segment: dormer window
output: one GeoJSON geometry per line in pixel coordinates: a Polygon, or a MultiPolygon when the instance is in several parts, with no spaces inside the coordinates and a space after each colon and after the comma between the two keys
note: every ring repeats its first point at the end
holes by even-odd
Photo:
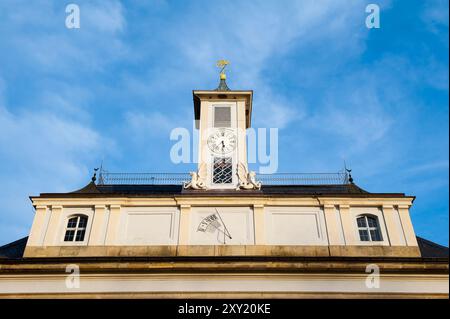
{"type": "Polygon", "coordinates": [[[357,222],[360,239],[362,241],[382,241],[383,239],[382,238],[380,229],[377,217],[372,215],[362,215],[357,218],[357,222]]]}
{"type": "Polygon", "coordinates": [[[80,242],[84,241],[85,236],[86,232],[88,217],[84,215],[78,215],[74,216],[70,216],[68,220],[65,234],[64,239],[65,242],[80,242]]]}

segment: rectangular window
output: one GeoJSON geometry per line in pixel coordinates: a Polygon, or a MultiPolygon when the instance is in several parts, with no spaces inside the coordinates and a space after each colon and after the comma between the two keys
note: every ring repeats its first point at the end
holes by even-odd
{"type": "Polygon", "coordinates": [[[358,228],[359,227],[367,227],[367,226],[366,222],[365,217],[361,217],[357,219],[358,228]]]}
{"type": "Polygon", "coordinates": [[[381,235],[379,231],[377,230],[379,229],[372,229],[374,230],[370,230],[370,234],[372,239],[372,241],[382,241],[381,235]]]}
{"type": "Polygon", "coordinates": [[[227,106],[219,106],[221,107],[216,106],[215,108],[214,106],[214,126],[215,128],[226,127],[231,127],[231,107],[227,106]]]}
{"type": "Polygon", "coordinates": [[[75,232],[75,230],[67,230],[65,234],[64,241],[73,241],[74,236],[75,232]]]}
{"type": "Polygon", "coordinates": [[[66,242],[70,242],[74,241],[79,242],[83,242],[85,237],[86,230],[88,218],[89,217],[80,215],[81,216],[77,216],[71,217],[68,221],[67,226],[64,238],[65,243],[66,242]]]}
{"type": "Polygon", "coordinates": [[[216,184],[228,184],[232,183],[233,176],[232,169],[232,158],[230,157],[215,157],[214,159],[213,170],[213,183],[216,184]]]}
{"type": "Polygon", "coordinates": [[[363,241],[370,241],[369,235],[367,230],[359,230],[360,240],[363,241]]]}
{"type": "Polygon", "coordinates": [[[83,241],[85,236],[85,231],[83,228],[82,230],[78,230],[76,236],[75,241],[83,241]]]}
{"type": "Polygon", "coordinates": [[[71,218],[68,222],[67,228],[76,228],[78,219],[77,217],[72,217],[74,218],[71,218]]]}

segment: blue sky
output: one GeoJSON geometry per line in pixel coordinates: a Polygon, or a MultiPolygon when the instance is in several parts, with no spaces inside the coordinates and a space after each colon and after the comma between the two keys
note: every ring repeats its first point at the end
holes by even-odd
{"type": "Polygon", "coordinates": [[[89,180],[93,170],[102,160],[109,171],[182,172],[192,170],[192,165],[175,165],[170,162],[170,130],[175,127],[191,127],[193,118],[192,89],[214,89],[217,85],[216,59],[226,58],[231,61],[227,80],[231,89],[254,89],[253,127],[279,127],[279,172],[331,172],[341,170],[344,160],[352,167],[356,184],[371,192],[401,192],[417,196],[411,214],[417,234],[448,246],[449,184],[449,149],[448,0],[423,1],[406,0],[390,1],[212,1],[73,1],[81,8],[81,29],[65,28],[65,1],[35,1],[1,0],[0,8],[0,245],[27,235],[34,215],[28,196],[44,192],[67,192],[83,187],[89,180]],[[368,30],[365,25],[367,3],[378,3],[381,8],[381,28],[368,30]]]}

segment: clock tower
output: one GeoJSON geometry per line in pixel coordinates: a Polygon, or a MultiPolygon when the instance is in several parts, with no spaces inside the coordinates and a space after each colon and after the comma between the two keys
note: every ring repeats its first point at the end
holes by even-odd
{"type": "Polygon", "coordinates": [[[225,67],[229,62],[222,60],[216,64],[221,68],[219,86],[214,90],[194,90],[193,94],[196,129],[199,129],[199,139],[198,172],[191,172],[192,179],[190,183],[185,184],[185,188],[200,189],[260,189],[260,184],[255,181],[255,172],[248,172],[247,154],[246,129],[250,127],[251,123],[252,100],[253,90],[230,90],[226,83],[225,67]]]}

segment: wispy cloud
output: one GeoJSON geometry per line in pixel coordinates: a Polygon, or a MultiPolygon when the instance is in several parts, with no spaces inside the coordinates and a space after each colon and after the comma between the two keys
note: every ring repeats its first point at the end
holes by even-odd
{"type": "Polygon", "coordinates": [[[428,27],[432,32],[437,33],[442,32],[442,28],[447,28],[448,30],[449,24],[449,17],[448,4],[449,4],[447,0],[431,0],[424,3],[425,8],[422,13],[421,17],[428,27]]]}
{"type": "Polygon", "coordinates": [[[437,161],[435,161],[421,164],[407,168],[406,169],[405,171],[409,174],[419,174],[424,172],[428,172],[433,171],[431,172],[447,170],[448,172],[449,166],[449,161],[441,160],[437,161]]]}
{"type": "MultiPolygon", "coordinates": [[[[352,28],[361,23],[361,14],[364,10],[364,6],[355,2],[349,3],[344,6],[334,1],[316,1],[286,2],[282,6],[274,2],[262,1],[243,2],[229,1],[218,6],[193,4],[184,15],[178,14],[179,18],[170,20],[162,35],[154,34],[162,43],[161,49],[169,51],[175,48],[178,55],[176,61],[167,61],[168,69],[154,72],[159,77],[151,79],[157,84],[152,89],[158,89],[167,77],[172,89],[187,83],[192,86],[192,79],[200,85],[213,86],[217,84],[198,80],[215,78],[213,66],[217,59],[225,57],[232,62],[229,72],[229,87],[252,88],[255,92],[255,103],[263,116],[255,117],[255,124],[283,128],[303,116],[302,104],[297,103],[293,104],[289,99],[284,98],[273,89],[270,73],[277,72],[272,68],[274,61],[278,62],[292,50],[299,51],[327,43],[327,49],[319,52],[325,62],[332,55],[339,55],[332,58],[333,62],[344,59],[363,51],[366,28],[352,28]],[[200,20],[195,13],[200,7],[203,14],[200,20]],[[272,114],[270,121],[263,114],[272,114]]],[[[300,69],[295,72],[299,82],[309,74],[304,70],[300,69]]],[[[329,62],[322,65],[316,65],[317,68],[326,68],[329,62]]]]}
{"type": "Polygon", "coordinates": [[[108,4],[100,1],[91,2],[84,7],[82,19],[84,24],[78,33],[66,29],[64,24],[65,16],[64,5],[53,1],[27,2],[14,2],[14,6],[7,1],[0,4],[2,15],[0,30],[0,47],[3,52],[0,82],[0,159],[3,167],[0,171],[0,178],[3,182],[0,188],[0,200],[3,208],[0,214],[0,227],[3,238],[13,239],[27,234],[33,218],[32,209],[28,199],[29,195],[49,191],[70,191],[86,182],[93,166],[98,164],[101,154],[114,152],[115,142],[98,131],[93,124],[90,112],[93,99],[92,93],[79,78],[80,74],[103,69],[105,65],[126,51],[119,34],[125,29],[121,3],[115,0],[108,4]],[[23,75],[33,77],[33,82],[8,81],[6,77],[10,79],[23,75]],[[20,87],[27,88],[20,91],[20,87]]]}
{"type": "Polygon", "coordinates": [[[12,114],[4,106],[0,106],[0,157],[2,161],[3,168],[0,173],[0,178],[2,182],[0,199],[2,206],[1,222],[15,224],[19,219],[18,229],[22,229],[23,225],[27,225],[31,222],[30,215],[25,213],[30,212],[30,205],[27,199],[28,195],[49,191],[71,191],[75,185],[81,185],[89,174],[90,169],[86,164],[92,160],[97,152],[101,152],[104,146],[110,143],[104,139],[94,130],[79,123],[47,113],[30,113],[12,114]],[[12,218],[13,214],[19,214],[12,218]]]}
{"type": "Polygon", "coordinates": [[[129,112],[125,114],[125,124],[127,128],[131,134],[129,135],[133,137],[129,140],[136,142],[142,142],[150,137],[154,137],[169,136],[170,132],[174,127],[174,118],[164,114],[157,112],[146,114],[141,112],[139,113],[129,112]]]}
{"type": "Polygon", "coordinates": [[[102,70],[106,64],[126,54],[127,48],[121,40],[121,35],[125,27],[125,23],[122,13],[122,4],[118,1],[80,1],[81,29],[66,29],[65,24],[65,4],[49,0],[42,1],[14,3],[12,10],[12,3],[4,2],[0,5],[2,13],[2,23],[7,29],[9,34],[15,34],[11,38],[5,33],[1,44],[1,48],[13,47],[15,54],[23,60],[31,70],[38,70],[53,73],[66,77],[72,77],[77,73],[94,70],[102,70]]]}

